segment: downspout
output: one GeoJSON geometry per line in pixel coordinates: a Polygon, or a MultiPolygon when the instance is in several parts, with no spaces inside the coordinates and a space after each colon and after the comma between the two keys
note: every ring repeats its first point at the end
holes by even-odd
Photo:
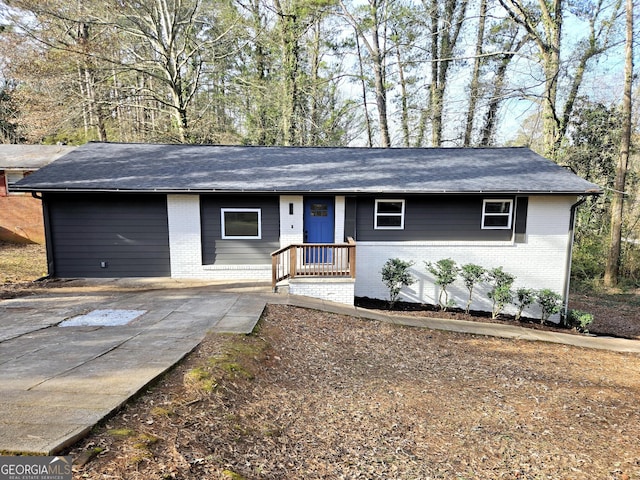
{"type": "Polygon", "coordinates": [[[50,212],[48,204],[43,196],[38,196],[36,192],[32,192],[32,197],[41,200],[45,234],[45,243],[47,262],[47,274],[44,278],[51,278],[55,276],[53,249],[53,244],[51,232],[50,212]]]}
{"type": "Polygon", "coordinates": [[[565,323],[568,316],[569,294],[573,247],[575,231],[576,213],[578,207],[587,201],[587,197],[585,195],[572,205],[570,210],[569,235],[569,240],[567,250],[567,257],[565,270],[564,293],[563,318],[565,323]]]}

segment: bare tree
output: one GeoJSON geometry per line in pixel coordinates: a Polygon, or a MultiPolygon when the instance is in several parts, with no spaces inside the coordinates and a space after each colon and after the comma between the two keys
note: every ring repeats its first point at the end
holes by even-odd
{"type": "Polygon", "coordinates": [[[510,65],[513,59],[518,53],[529,41],[528,35],[522,35],[520,26],[506,19],[494,28],[495,32],[491,41],[495,46],[497,52],[489,61],[495,70],[491,78],[489,87],[488,102],[480,131],[479,146],[489,146],[494,144],[498,120],[498,111],[507,94],[506,76],[510,65]]]}
{"type": "Polygon", "coordinates": [[[373,134],[370,115],[369,112],[367,96],[366,80],[364,70],[362,52],[360,42],[360,38],[354,26],[356,34],[355,37],[359,71],[359,75],[358,76],[360,83],[362,94],[362,99],[365,118],[365,124],[367,136],[367,147],[373,147],[373,134]]]}
{"type": "MultiPolygon", "coordinates": [[[[615,4],[612,9],[605,8],[603,0],[599,0],[591,8],[585,9],[576,8],[574,12],[580,19],[586,19],[589,26],[589,34],[576,51],[579,56],[577,67],[568,76],[573,78],[568,98],[563,107],[559,103],[558,98],[559,82],[562,71],[561,59],[563,22],[566,8],[565,0],[538,0],[536,9],[517,0],[498,0],[511,18],[525,29],[537,48],[544,77],[542,94],[540,98],[543,120],[544,154],[555,159],[567,129],[577,94],[582,82],[585,69],[589,61],[610,47],[610,37],[620,4],[615,4]],[[607,11],[612,13],[605,17],[607,11]]],[[[568,70],[570,65],[563,64],[568,70]]]]}
{"type": "Polygon", "coordinates": [[[475,52],[475,56],[469,90],[469,104],[466,118],[463,142],[463,146],[467,147],[471,145],[477,101],[478,101],[480,82],[480,71],[484,42],[485,27],[487,7],[487,0],[480,0],[478,23],[475,52]]]}
{"type": "Polygon", "coordinates": [[[218,39],[204,41],[201,34],[203,26],[198,19],[201,0],[146,0],[140,1],[122,0],[119,8],[114,9],[112,17],[100,20],[112,24],[122,33],[141,40],[148,48],[140,49],[133,43],[122,63],[127,67],[149,76],[166,87],[169,94],[168,100],[161,91],[144,88],[145,92],[153,97],[155,101],[170,109],[174,120],[173,125],[179,142],[186,142],[189,138],[189,119],[188,108],[200,86],[203,63],[202,53],[207,43],[218,39]]]}
{"type": "Polygon", "coordinates": [[[391,146],[387,109],[387,95],[386,72],[387,51],[386,46],[388,11],[390,0],[369,0],[363,18],[357,18],[356,14],[349,10],[344,1],[340,0],[343,14],[347,21],[354,29],[365,47],[370,57],[371,65],[374,75],[375,95],[378,114],[380,133],[380,145],[385,148],[391,146]]]}

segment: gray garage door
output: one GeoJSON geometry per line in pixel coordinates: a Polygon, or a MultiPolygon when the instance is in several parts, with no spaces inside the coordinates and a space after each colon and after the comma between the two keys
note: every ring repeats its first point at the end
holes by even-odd
{"type": "Polygon", "coordinates": [[[97,196],[77,193],[73,194],[46,195],[45,202],[49,218],[50,257],[53,261],[55,277],[147,277],[170,276],[170,266],[166,195],[138,195],[118,194],[97,196]]]}

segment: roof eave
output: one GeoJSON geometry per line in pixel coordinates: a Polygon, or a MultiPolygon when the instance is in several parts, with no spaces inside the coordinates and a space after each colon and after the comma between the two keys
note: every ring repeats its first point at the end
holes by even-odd
{"type": "Polygon", "coordinates": [[[381,190],[354,189],[346,190],[291,190],[279,189],[265,190],[243,189],[205,189],[201,188],[185,189],[165,189],[161,188],[153,189],[100,188],[39,187],[16,186],[11,189],[15,192],[66,193],[109,193],[172,194],[248,194],[282,194],[287,195],[304,194],[349,195],[359,194],[426,195],[475,195],[479,194],[502,195],[594,195],[600,195],[604,192],[599,189],[577,190],[455,190],[393,190],[389,189],[381,190]]]}

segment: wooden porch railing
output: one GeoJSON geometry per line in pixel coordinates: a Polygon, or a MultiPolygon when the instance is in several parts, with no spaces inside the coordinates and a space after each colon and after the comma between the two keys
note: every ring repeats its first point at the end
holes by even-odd
{"type": "Polygon", "coordinates": [[[348,242],[344,244],[293,244],[272,253],[272,285],[273,289],[278,282],[285,279],[305,276],[310,277],[329,277],[348,276],[355,279],[356,243],[352,238],[348,238],[348,242]]]}

